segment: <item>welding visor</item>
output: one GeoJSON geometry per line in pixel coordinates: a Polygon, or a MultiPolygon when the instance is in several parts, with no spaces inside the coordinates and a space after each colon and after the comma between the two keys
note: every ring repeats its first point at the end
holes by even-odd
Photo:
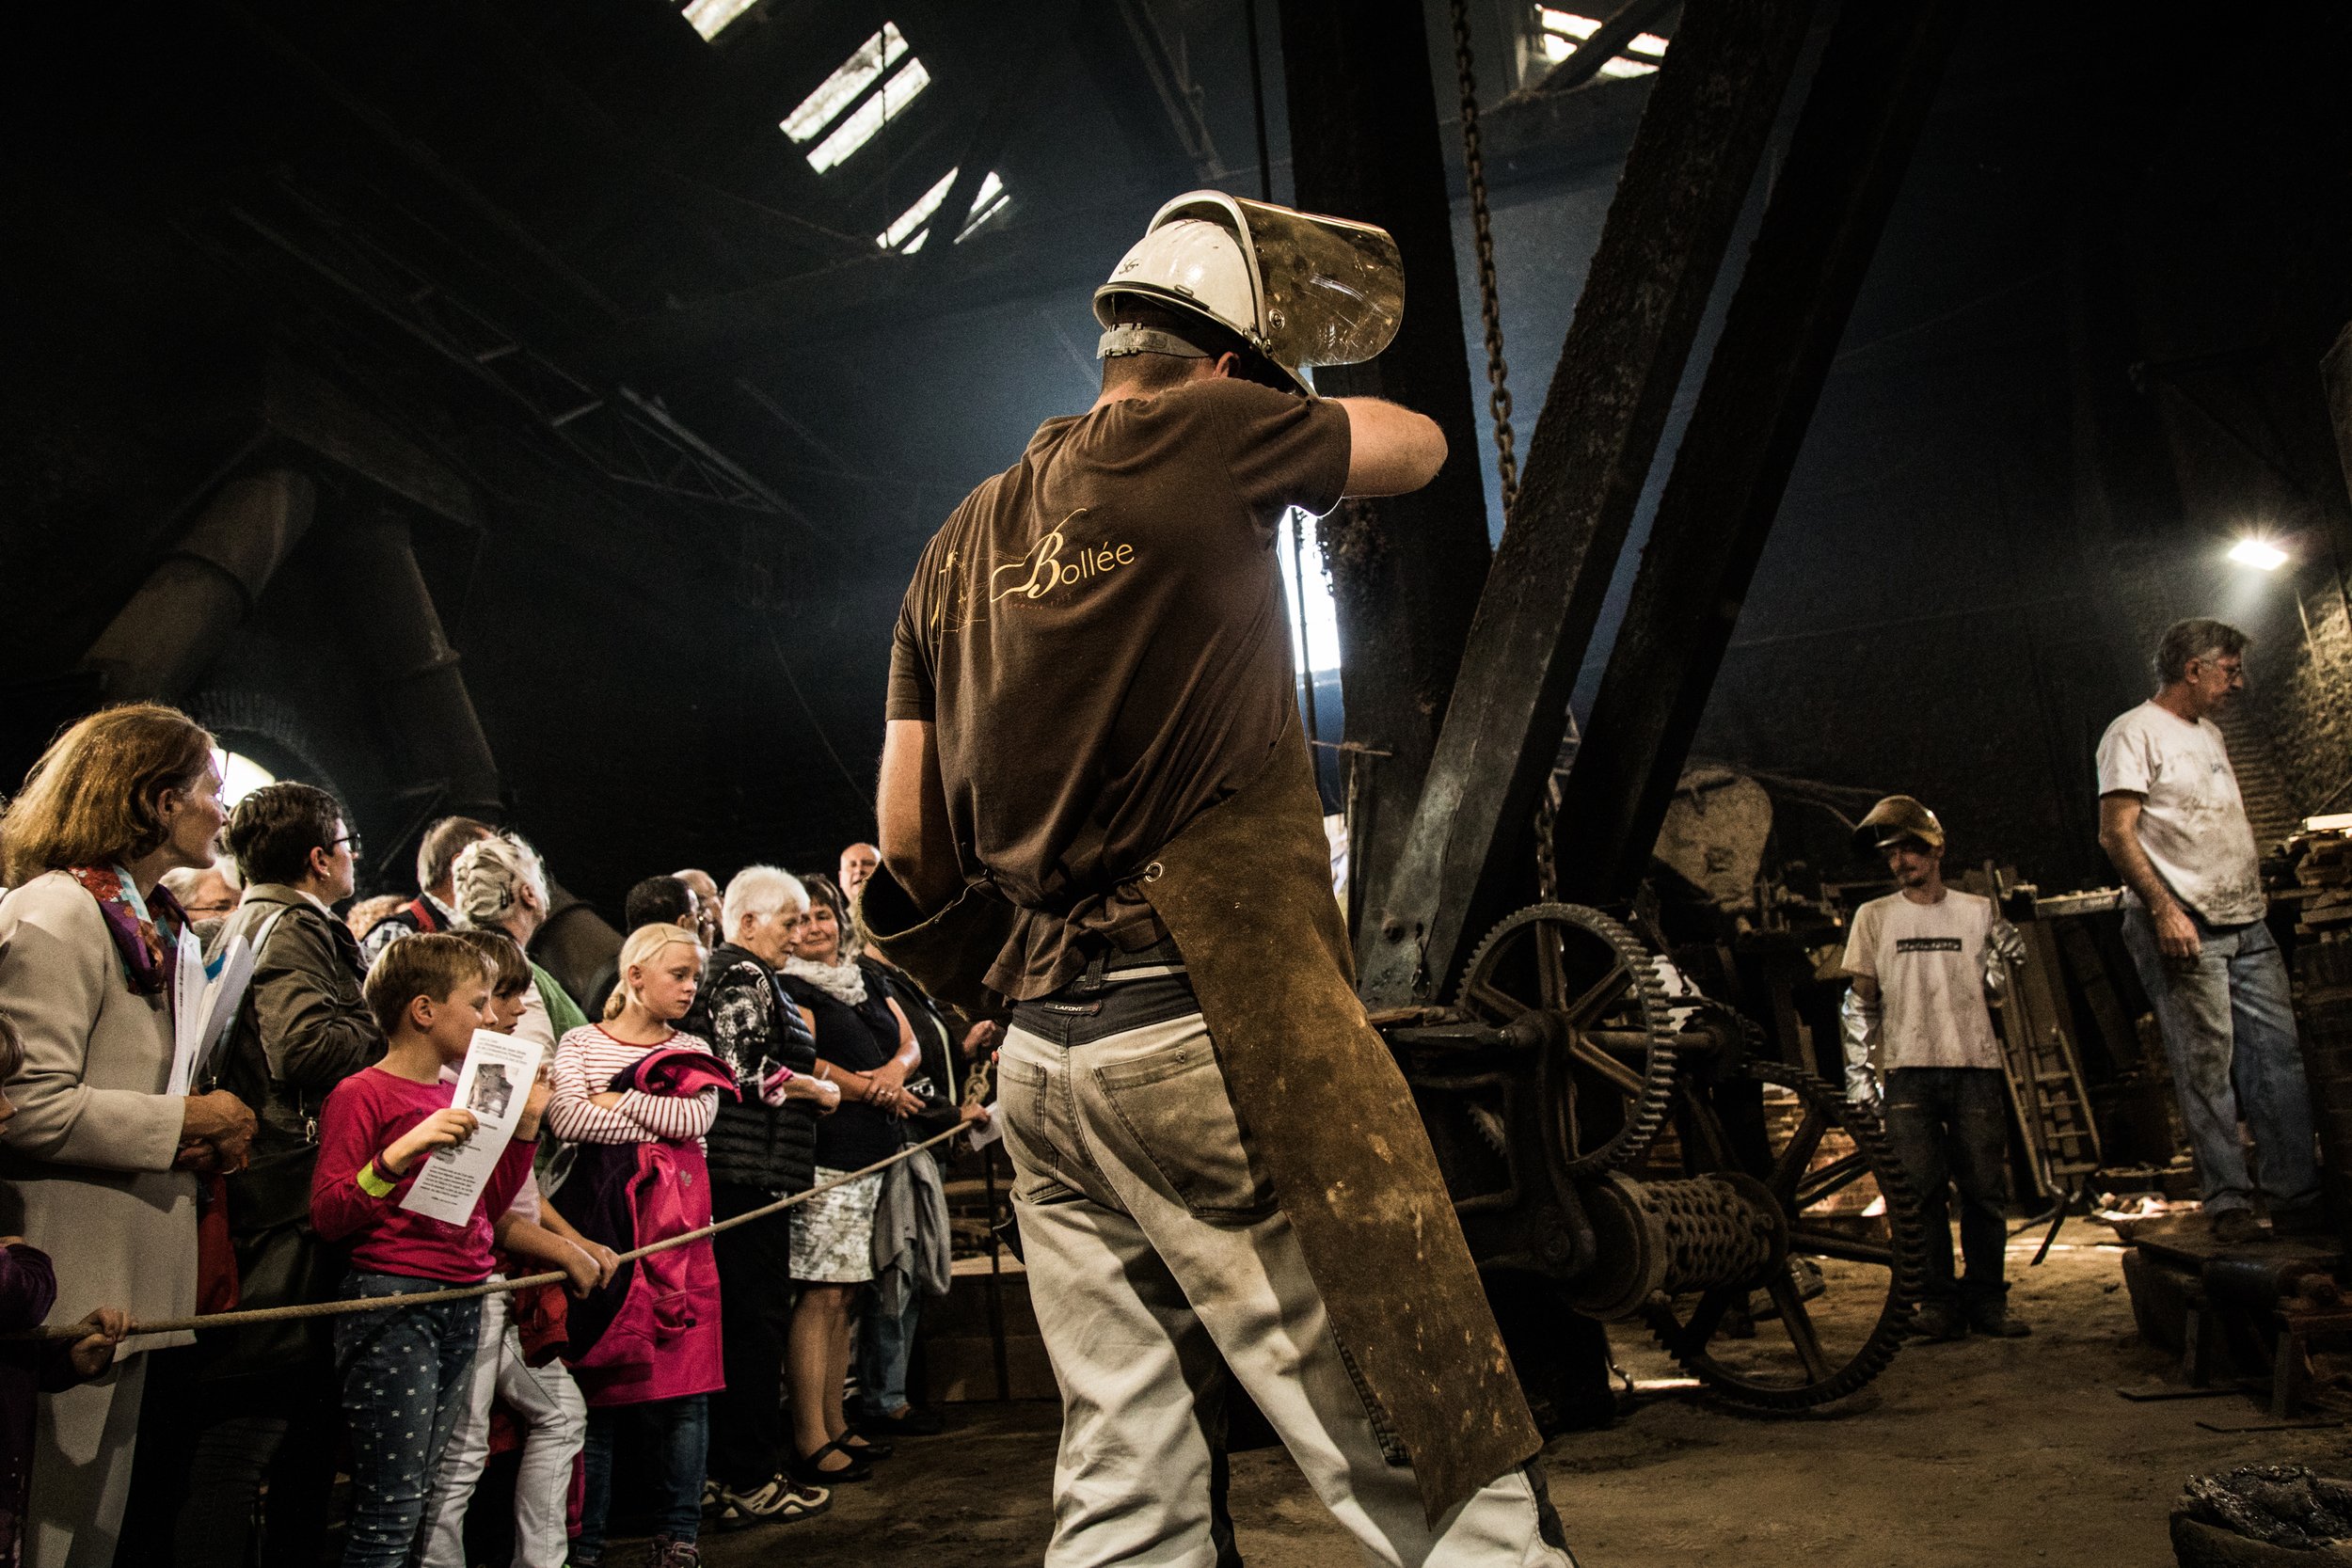
{"type": "Polygon", "coordinates": [[[1391,234],[1377,227],[1207,190],[1189,193],[1167,203],[1094,298],[1098,321],[1111,327],[1117,296],[1132,293],[1200,314],[1235,333],[1300,390],[1312,392],[1306,372],[1315,367],[1363,363],[1386,349],[1401,326],[1405,290],[1401,255],[1391,234]],[[1230,235],[1232,245],[1202,245],[1196,225],[1206,223],[1230,235]]]}

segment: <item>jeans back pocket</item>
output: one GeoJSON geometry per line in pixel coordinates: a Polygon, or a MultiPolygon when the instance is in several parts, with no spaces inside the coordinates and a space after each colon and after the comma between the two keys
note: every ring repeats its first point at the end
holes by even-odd
{"type": "Polygon", "coordinates": [[[1250,1158],[1247,1141],[1210,1042],[1203,1036],[1139,1058],[1094,1069],[1093,1077],[1123,1129],[1193,1216],[1205,1219],[1255,1220],[1274,1212],[1274,1193],[1250,1158]]]}
{"type": "Polygon", "coordinates": [[[1066,1175],[1075,1164],[1055,1137],[1057,1128],[1052,1104],[1053,1080],[1045,1068],[1008,1053],[997,1063],[998,1085],[997,1119],[1014,1171],[1013,1197],[1018,1201],[1035,1204],[1067,1201],[1077,1196],[1066,1175]]]}

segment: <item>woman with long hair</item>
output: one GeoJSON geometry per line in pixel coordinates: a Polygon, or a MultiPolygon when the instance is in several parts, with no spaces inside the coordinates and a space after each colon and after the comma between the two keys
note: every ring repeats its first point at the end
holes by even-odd
{"type": "MultiPolygon", "coordinates": [[[[832,879],[817,873],[803,878],[809,907],[781,976],[786,993],[811,1016],[817,1045],[816,1077],[839,1085],[841,1107],[817,1124],[816,1176],[818,1183],[889,1158],[903,1143],[900,1123],[919,1103],[904,1085],[920,1053],[908,1019],[845,951],[852,916],[832,879]]],[[[791,1474],[803,1484],[826,1486],[868,1479],[868,1460],[887,1457],[890,1449],[851,1433],[842,1406],[851,1347],[851,1307],[862,1287],[873,1277],[872,1237],[882,1177],[877,1173],[823,1192],[792,1212],[791,1272],[802,1291],[788,1330],[787,1367],[797,1459],[791,1474]]]]}
{"type": "MultiPolygon", "coordinates": [[[[0,879],[14,887],[0,903],[0,1006],[24,1038],[24,1056],[4,1085],[18,1113],[0,1131],[0,1231],[21,1236],[55,1258],[59,1298],[72,1310],[98,1302],[125,1306],[135,1321],[188,1316],[196,1307],[199,1268],[197,1175],[241,1167],[255,1128],[254,1115],[232,1094],[171,1095],[175,1036],[172,998],[186,919],[161,879],[170,869],[210,867],[226,817],[210,734],[176,710],[144,703],[104,709],[72,725],[47,749],[0,818],[0,879]]],[[[24,1560],[38,1568],[102,1568],[112,1560],[120,1530],[149,1351],[194,1341],[186,1333],[131,1338],[107,1375],[43,1401],[24,1560]]]]}

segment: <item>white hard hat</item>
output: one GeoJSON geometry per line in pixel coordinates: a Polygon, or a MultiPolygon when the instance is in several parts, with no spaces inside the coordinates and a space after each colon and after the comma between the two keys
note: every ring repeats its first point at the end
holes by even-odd
{"type": "Polygon", "coordinates": [[[1208,191],[1196,191],[1165,204],[1093,297],[1096,318],[1106,328],[1099,356],[1146,352],[1206,355],[1204,350],[1152,329],[1116,325],[1117,301],[1123,296],[1152,300],[1202,317],[1242,341],[1270,373],[1258,376],[1311,393],[1304,371],[1311,366],[1359,363],[1386,348],[1400,325],[1404,292],[1401,260],[1391,236],[1378,228],[1208,191]]]}

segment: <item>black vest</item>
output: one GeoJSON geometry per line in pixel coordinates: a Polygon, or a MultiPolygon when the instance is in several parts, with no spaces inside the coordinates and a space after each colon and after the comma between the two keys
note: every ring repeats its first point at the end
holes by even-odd
{"type": "Polygon", "coordinates": [[[817,1113],[812,1101],[796,1100],[777,1108],[760,1099],[760,1081],[779,1064],[802,1074],[814,1070],[816,1044],[798,1009],[778,984],[775,972],[755,955],[732,943],[723,943],[713,951],[705,972],[709,977],[680,1026],[700,1038],[736,1072],[740,1100],[721,1099],[718,1116],[705,1140],[712,1182],[755,1188],[778,1196],[805,1190],[814,1180],[817,1113]],[[765,1041],[723,1041],[713,1026],[714,1013],[730,994],[754,986],[767,992],[771,1028],[765,1041]]]}

